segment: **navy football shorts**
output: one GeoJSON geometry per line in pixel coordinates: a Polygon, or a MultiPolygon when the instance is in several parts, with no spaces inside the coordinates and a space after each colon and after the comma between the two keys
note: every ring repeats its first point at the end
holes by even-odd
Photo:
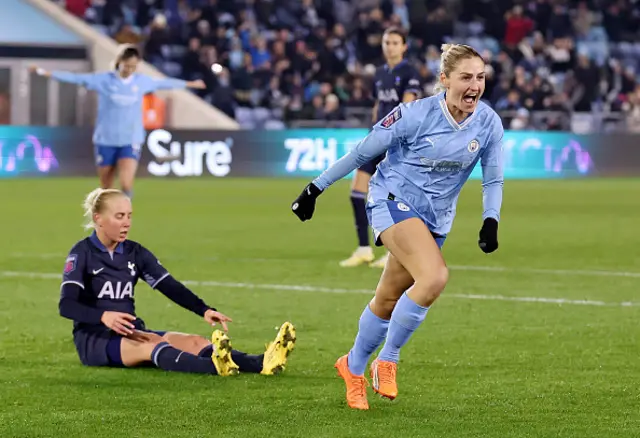
{"type": "MultiPolygon", "coordinates": [[[[102,325],[74,331],[74,342],[80,360],[83,365],[90,366],[110,366],[114,367],[123,366],[121,356],[121,341],[122,337],[109,329],[106,326],[102,325]]],[[[145,325],[144,321],[138,318],[133,323],[137,330],[153,333],[163,336],[166,332],[160,331],[148,330],[145,325]]]]}

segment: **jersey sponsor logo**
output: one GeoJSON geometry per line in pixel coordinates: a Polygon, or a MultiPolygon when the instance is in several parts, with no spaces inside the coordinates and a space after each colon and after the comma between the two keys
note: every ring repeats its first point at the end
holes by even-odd
{"type": "Polygon", "coordinates": [[[388,115],[381,121],[381,125],[385,128],[389,128],[390,127],[395,123],[402,118],[402,114],[400,108],[396,108],[395,110],[388,115]]]}
{"type": "Polygon", "coordinates": [[[381,102],[398,102],[400,99],[397,90],[393,88],[391,89],[382,89],[378,91],[377,95],[377,99],[381,102]]]}
{"type": "Polygon", "coordinates": [[[106,299],[104,298],[114,299],[133,298],[133,286],[132,282],[126,282],[124,283],[119,281],[115,283],[115,288],[114,283],[110,281],[106,281],[103,285],[98,295],[97,299],[106,299]]]}
{"type": "Polygon", "coordinates": [[[69,254],[65,261],[64,272],[66,274],[68,274],[74,271],[76,267],[77,258],[77,254],[69,254]]]}
{"type": "Polygon", "coordinates": [[[446,171],[453,172],[458,172],[468,167],[472,162],[465,162],[450,160],[435,160],[424,158],[419,158],[423,168],[424,167],[428,171],[442,172],[446,171]]]}
{"type": "Polygon", "coordinates": [[[110,97],[113,103],[120,106],[130,106],[138,102],[139,98],[138,95],[127,95],[115,93],[111,93],[110,97]]]}
{"type": "Polygon", "coordinates": [[[468,151],[472,153],[473,153],[477,152],[480,146],[478,140],[474,139],[470,141],[467,147],[468,151]]]}

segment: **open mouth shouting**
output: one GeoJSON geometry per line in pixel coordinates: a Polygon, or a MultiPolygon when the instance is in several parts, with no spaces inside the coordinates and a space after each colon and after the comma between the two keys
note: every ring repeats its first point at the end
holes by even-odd
{"type": "Polygon", "coordinates": [[[465,94],[462,99],[464,103],[471,106],[475,104],[477,101],[479,94],[475,92],[471,92],[466,94],[465,94]]]}

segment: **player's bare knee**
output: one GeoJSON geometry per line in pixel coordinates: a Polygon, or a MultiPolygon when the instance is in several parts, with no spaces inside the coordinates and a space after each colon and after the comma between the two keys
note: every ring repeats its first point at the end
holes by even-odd
{"type": "Polygon", "coordinates": [[[151,346],[153,348],[162,342],[165,342],[165,339],[161,336],[155,333],[146,333],[144,343],[151,346]]]}
{"type": "Polygon", "coordinates": [[[435,268],[431,268],[418,278],[414,287],[417,297],[420,301],[418,304],[426,306],[431,305],[440,295],[445,288],[449,278],[449,272],[447,267],[444,264],[435,268]]]}
{"type": "Polygon", "coordinates": [[[200,351],[209,345],[210,343],[208,340],[200,336],[194,335],[189,337],[189,341],[191,342],[193,347],[193,351],[200,351]]]}
{"type": "Polygon", "coordinates": [[[377,296],[371,301],[370,305],[371,311],[378,317],[386,320],[390,319],[392,313],[398,300],[398,299],[394,297],[389,297],[383,296],[379,297],[377,296]]]}
{"type": "Polygon", "coordinates": [[[172,345],[179,349],[195,354],[199,352],[210,344],[209,340],[197,335],[188,335],[180,333],[169,332],[164,335],[162,339],[172,345]]]}

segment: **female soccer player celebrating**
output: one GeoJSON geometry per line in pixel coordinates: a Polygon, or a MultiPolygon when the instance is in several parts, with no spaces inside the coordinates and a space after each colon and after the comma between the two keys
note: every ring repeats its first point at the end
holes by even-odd
{"type": "MultiPolygon", "coordinates": [[[[372,115],[372,123],[376,124],[380,120],[401,102],[408,103],[418,98],[421,93],[419,72],[403,58],[407,48],[406,34],[400,28],[390,27],[384,33],[382,39],[382,50],[386,61],[385,65],[377,68],[374,78],[374,94],[376,99],[372,115]]],[[[388,254],[374,261],[373,250],[369,244],[368,223],[365,204],[370,178],[375,173],[377,166],[384,157],[384,153],[356,168],[350,196],[358,238],[359,246],[349,258],[340,262],[340,266],[351,267],[367,263],[372,267],[384,268],[388,254]]]]}
{"type": "Polygon", "coordinates": [[[387,151],[386,156],[371,179],[366,209],[377,246],[384,245],[390,254],[373,298],[362,314],[355,342],[349,353],[339,358],[335,365],[346,384],[348,406],[357,409],[368,409],[364,372],[371,354],[384,342],[384,346],[370,368],[373,390],[384,397],[394,399],[397,395],[396,373],[400,350],[425,318],[430,307],[443,291],[448,280],[448,271],[440,250],[453,223],[459,194],[477,162],[481,161],[483,176],[483,223],[479,235],[479,246],[486,254],[498,249],[497,235],[503,188],[502,149],[503,126],[499,117],[490,107],[479,101],[485,87],[485,65],[481,56],[470,46],[444,44],[442,48],[439,82],[434,96],[398,106],[376,125],[370,134],[351,151],[309,184],[292,204],[292,211],[303,221],[311,219],[317,197],[332,184],[363,163],[387,151]]]}
{"type": "Polygon", "coordinates": [[[115,61],[115,71],[82,74],[57,71],[50,72],[37,67],[31,67],[33,71],[43,76],[50,77],[59,81],[78,84],[97,92],[98,96],[97,116],[93,136],[95,158],[101,188],[112,188],[117,170],[121,188],[131,199],[133,192],[133,187],[142,145],[145,140],[142,100],[145,95],[161,89],[184,88],[206,88],[203,80],[187,81],[176,79],[156,79],[136,72],[141,57],[138,49],[130,45],[125,45],[115,61]]]}
{"type": "Polygon", "coordinates": [[[231,319],[209,306],[181,283],[172,277],[148,249],[138,243],[126,239],[131,225],[131,200],[122,192],[115,189],[96,189],[88,195],[85,201],[85,214],[89,219],[88,228],[94,228],[92,235],[78,242],[72,247],[65,264],[58,311],[62,316],[74,321],[73,338],[80,360],[86,366],[100,366],[131,367],[152,363],[163,370],[226,376],[246,372],[271,375],[284,370],[288,356],[295,344],[295,328],[288,322],[283,323],[274,342],[269,344],[263,355],[249,355],[232,349],[227,334],[227,324],[231,319]],[[148,330],[143,320],[136,316],[134,304],[135,285],[140,278],[179,305],[201,316],[210,325],[221,324],[225,331],[215,330],[210,341],[200,336],[180,333],[148,330]]]}

